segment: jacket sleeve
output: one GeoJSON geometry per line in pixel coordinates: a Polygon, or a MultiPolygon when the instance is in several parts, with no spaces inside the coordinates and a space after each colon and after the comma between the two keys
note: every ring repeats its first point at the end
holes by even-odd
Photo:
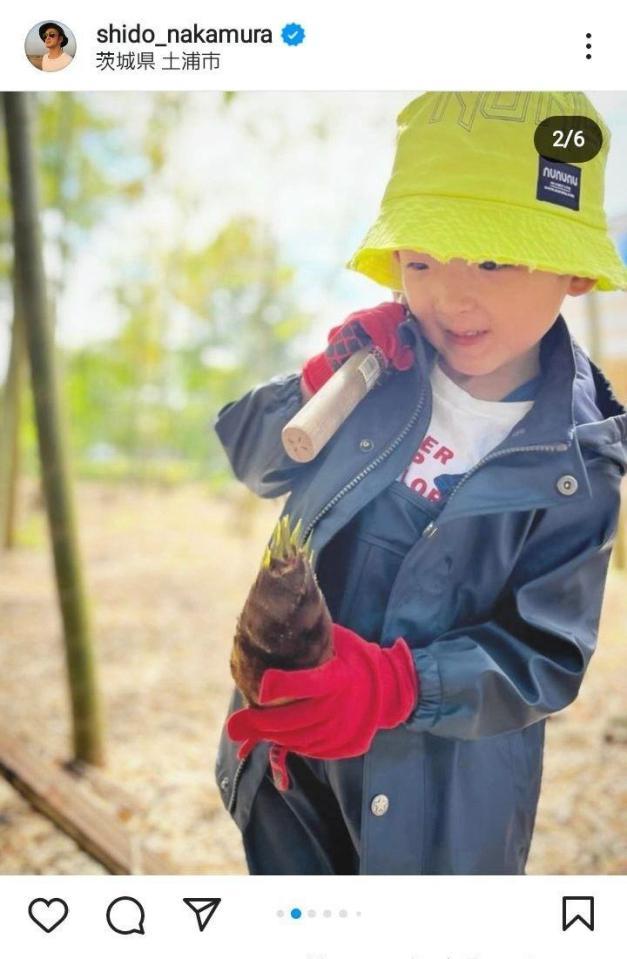
{"type": "Polygon", "coordinates": [[[541,511],[511,576],[494,609],[494,616],[488,621],[447,631],[424,648],[411,650],[421,683],[418,706],[406,722],[409,729],[445,737],[474,739],[520,729],[568,706],[576,697],[595,646],[612,543],[615,536],[620,506],[620,476],[617,467],[600,459],[587,469],[593,495],[541,511]]]}
{"type": "Polygon", "coordinates": [[[228,404],[220,410],[214,425],[236,477],[258,495],[267,498],[277,497],[290,491],[293,480],[308,465],[294,462],[285,453],[281,440],[281,430],[302,405],[299,374],[293,373],[287,375],[275,377],[267,383],[253,388],[239,400],[228,404]]]}

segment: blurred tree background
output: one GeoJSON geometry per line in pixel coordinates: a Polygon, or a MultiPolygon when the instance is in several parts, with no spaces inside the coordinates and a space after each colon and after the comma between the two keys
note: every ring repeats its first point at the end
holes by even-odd
{"type": "MultiPolygon", "coordinates": [[[[37,95],[37,141],[51,319],[57,330],[56,342],[69,423],[74,466],[77,476],[175,481],[187,478],[206,478],[221,483],[224,467],[211,426],[213,416],[222,405],[242,392],[254,382],[296,365],[298,336],[311,324],[311,317],[298,307],[294,287],[295,266],[283,262],[269,224],[243,212],[227,219],[200,246],[187,244],[185,223],[193,217],[195,201],[178,186],[170,196],[180,215],[157,234],[141,225],[143,204],[163,188],[186,97],[178,93],[154,93],[137,135],[129,139],[123,125],[100,108],[103,99],[84,94],[54,93],[37,95]],[[111,265],[109,293],[116,315],[115,332],[104,338],[86,313],[83,324],[91,332],[79,346],[64,345],[59,310],[68,297],[79,254],[88,245],[97,225],[108,222],[115,231],[115,215],[118,208],[138,209],[138,254],[111,265]],[[185,333],[177,333],[175,318],[185,315],[185,333]]],[[[11,272],[12,255],[7,179],[1,176],[0,300],[8,330],[12,314],[11,272]]],[[[30,473],[38,468],[30,392],[22,372],[19,441],[23,466],[30,473]]],[[[6,172],[6,145],[2,142],[0,162],[6,172]]],[[[234,96],[223,95],[221,107],[227,109],[234,96]]]]}

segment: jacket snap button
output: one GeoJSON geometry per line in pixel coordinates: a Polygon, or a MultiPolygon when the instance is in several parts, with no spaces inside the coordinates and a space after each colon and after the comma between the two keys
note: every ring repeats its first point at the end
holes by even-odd
{"type": "Polygon", "coordinates": [[[388,811],[389,805],[389,798],[384,794],[378,794],[372,799],[370,809],[375,816],[383,816],[388,811]]]}
{"type": "Polygon", "coordinates": [[[367,438],[365,438],[360,441],[359,445],[360,451],[365,452],[370,451],[373,447],[373,441],[367,438]]]}
{"type": "Polygon", "coordinates": [[[225,792],[228,788],[229,784],[230,781],[228,777],[225,777],[220,780],[220,789],[225,792]]]}
{"type": "Polygon", "coordinates": [[[575,477],[571,475],[563,475],[558,480],[556,485],[559,492],[564,495],[569,496],[576,492],[578,487],[578,483],[575,477]]]}

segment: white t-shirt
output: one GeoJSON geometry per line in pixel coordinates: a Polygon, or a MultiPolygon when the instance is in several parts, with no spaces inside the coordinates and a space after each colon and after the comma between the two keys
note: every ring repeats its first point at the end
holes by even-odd
{"type": "Polygon", "coordinates": [[[72,61],[72,57],[64,51],[59,57],[51,59],[48,53],[44,54],[42,60],[42,70],[47,72],[56,71],[65,68],[72,61]]]}
{"type": "MultiPolygon", "coordinates": [[[[398,479],[427,499],[437,501],[444,497],[435,482],[436,477],[446,474],[463,475],[488,453],[502,442],[514,426],[533,406],[533,400],[519,401],[491,401],[475,398],[459,386],[445,374],[436,360],[433,365],[430,378],[433,396],[432,417],[423,441],[409,464],[398,479]]],[[[444,478],[443,487],[450,485],[444,478]]]]}

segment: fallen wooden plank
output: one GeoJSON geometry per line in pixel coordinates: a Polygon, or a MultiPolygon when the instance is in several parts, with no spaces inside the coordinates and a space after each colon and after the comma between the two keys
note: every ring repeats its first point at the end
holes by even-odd
{"type": "Polygon", "coordinates": [[[145,802],[140,802],[126,790],[113,781],[99,768],[80,760],[76,760],[68,762],[57,761],[56,766],[68,774],[80,784],[81,788],[86,784],[92,794],[100,800],[104,801],[113,812],[116,820],[122,822],[126,822],[146,814],[147,810],[145,802]]]}
{"type": "MultiPolygon", "coordinates": [[[[143,848],[143,840],[121,824],[102,800],[91,796],[84,782],[78,783],[75,774],[68,773],[58,764],[36,751],[33,747],[0,733],[0,772],[17,791],[22,795],[41,813],[51,820],[112,874],[125,875],[170,875],[179,873],[168,860],[143,848]]],[[[99,772],[93,777],[99,780],[101,794],[103,776],[99,772]]]]}

